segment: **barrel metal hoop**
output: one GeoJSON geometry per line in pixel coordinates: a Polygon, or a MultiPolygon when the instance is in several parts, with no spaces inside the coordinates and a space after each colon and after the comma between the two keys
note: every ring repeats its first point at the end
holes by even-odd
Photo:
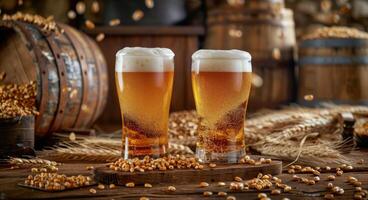
{"type": "Polygon", "coordinates": [[[55,117],[52,123],[51,127],[49,131],[52,132],[60,128],[64,115],[64,110],[63,110],[66,106],[68,97],[68,93],[67,88],[62,87],[67,85],[67,74],[65,63],[62,57],[61,56],[61,52],[62,52],[55,40],[55,33],[50,33],[52,34],[48,34],[44,35],[49,44],[51,48],[50,48],[52,52],[58,67],[59,83],[60,90],[59,95],[59,100],[57,108],[57,112],[55,113],[55,117]]]}
{"type": "MultiPolygon", "coordinates": [[[[99,66],[103,63],[100,63],[99,53],[101,53],[98,48],[89,37],[86,37],[86,41],[89,45],[91,48],[95,49],[92,53],[94,57],[96,60],[96,70],[98,77],[97,82],[98,80],[98,94],[102,94],[103,88],[104,87],[103,80],[103,69],[100,68],[103,66],[99,66]]],[[[92,117],[90,121],[90,123],[88,123],[87,127],[91,127],[96,120],[100,113],[98,112],[102,105],[105,97],[103,96],[97,95],[96,100],[97,101],[96,108],[95,112],[93,112],[92,117]]]]}
{"type": "MultiPolygon", "coordinates": [[[[29,25],[34,26],[23,22],[15,21],[17,22],[12,22],[6,23],[8,28],[9,27],[15,27],[19,29],[24,35],[28,42],[30,42],[37,61],[37,63],[36,63],[40,69],[41,77],[42,75],[41,81],[40,79],[42,89],[40,90],[42,94],[38,94],[36,95],[41,95],[41,99],[38,108],[40,115],[36,117],[36,121],[40,120],[43,112],[44,114],[46,107],[47,103],[48,91],[48,79],[49,73],[46,62],[47,63],[48,62],[44,56],[43,57],[42,52],[34,40],[33,36],[32,36],[30,31],[26,30],[25,26],[29,25]]],[[[45,132],[48,130],[44,130],[40,129],[41,132],[45,132]]],[[[36,127],[36,130],[39,130],[40,127],[36,127]]],[[[35,122],[36,126],[40,123],[35,122]]],[[[38,31],[39,30],[37,26],[36,26],[38,31]]]]}
{"type": "Polygon", "coordinates": [[[80,63],[82,79],[82,84],[83,82],[82,89],[83,89],[81,105],[80,106],[79,112],[77,115],[76,121],[74,123],[73,127],[80,127],[80,123],[84,120],[85,120],[86,114],[83,110],[83,105],[87,100],[89,94],[88,81],[88,70],[87,57],[82,45],[74,35],[74,31],[70,28],[62,24],[58,25],[63,28],[66,36],[71,42],[71,44],[78,58],[79,63],[80,63]],[[77,50],[80,49],[80,51],[77,50]]]}
{"type": "Polygon", "coordinates": [[[330,39],[321,39],[305,40],[300,44],[300,48],[317,48],[328,47],[336,48],[338,47],[343,48],[347,48],[354,47],[352,48],[364,47],[368,47],[368,39],[361,39],[355,38],[345,39],[337,38],[334,38],[330,39]]]}
{"type": "Polygon", "coordinates": [[[342,65],[340,66],[347,65],[355,64],[360,65],[367,65],[368,63],[368,57],[363,56],[345,57],[332,57],[312,56],[307,56],[299,59],[299,64],[300,66],[307,65],[311,65],[309,64],[316,65],[342,65]]]}

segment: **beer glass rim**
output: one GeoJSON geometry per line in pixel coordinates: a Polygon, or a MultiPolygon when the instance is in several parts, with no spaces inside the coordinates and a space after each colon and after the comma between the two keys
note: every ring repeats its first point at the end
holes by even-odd
{"type": "Polygon", "coordinates": [[[167,48],[156,47],[152,48],[144,47],[124,47],[124,48],[119,50],[116,54],[116,57],[143,57],[168,58],[173,58],[175,55],[173,51],[171,49],[167,48]]]}
{"type": "Polygon", "coordinates": [[[226,59],[233,60],[242,60],[251,61],[251,56],[248,52],[236,49],[226,50],[203,49],[200,49],[193,53],[192,58],[192,60],[206,59],[221,60],[228,60],[226,59]]]}

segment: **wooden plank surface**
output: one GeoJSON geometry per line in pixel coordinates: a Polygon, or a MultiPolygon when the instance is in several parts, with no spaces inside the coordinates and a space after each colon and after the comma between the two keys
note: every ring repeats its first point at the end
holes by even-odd
{"type": "MultiPolygon", "coordinates": [[[[134,188],[127,188],[123,186],[118,186],[114,189],[110,189],[100,190],[95,186],[97,193],[93,194],[88,191],[90,187],[68,191],[55,193],[51,193],[28,189],[17,186],[17,183],[21,182],[29,173],[30,169],[9,169],[9,167],[4,167],[0,169],[0,198],[3,199],[83,199],[87,198],[100,199],[138,199],[143,196],[149,197],[151,199],[204,199],[203,194],[204,191],[211,191],[215,194],[207,199],[226,199],[223,197],[218,197],[216,192],[223,191],[228,192],[228,194],[237,197],[237,199],[257,199],[258,191],[250,190],[240,192],[230,191],[228,187],[220,187],[211,182],[208,188],[198,188],[198,182],[194,182],[189,184],[176,183],[172,184],[177,188],[176,192],[167,192],[168,184],[153,184],[153,188],[145,188],[141,185],[134,188]]],[[[326,180],[327,176],[335,173],[322,173],[320,177],[322,180],[314,185],[308,185],[292,181],[292,175],[284,173],[278,176],[285,183],[293,187],[291,193],[283,193],[280,195],[268,195],[273,199],[281,199],[284,197],[291,199],[322,199],[327,190],[326,186],[329,181],[326,180]]],[[[334,181],[332,181],[334,185],[342,187],[346,192],[340,196],[335,196],[335,199],[339,199],[344,200],[349,199],[353,199],[354,187],[346,182],[347,176],[353,176],[359,179],[362,183],[362,189],[368,189],[368,170],[360,171],[365,168],[368,169],[368,150],[355,152],[350,157],[366,159],[363,165],[353,164],[354,168],[360,170],[345,173],[334,181]]],[[[86,166],[92,165],[96,168],[105,165],[101,164],[78,163],[72,163],[68,164],[64,164],[59,167],[59,172],[71,175],[83,174],[86,175],[91,174],[92,171],[86,170],[86,166]]],[[[298,176],[311,178],[311,174],[298,174],[298,176]]],[[[269,190],[263,191],[269,194],[269,190]]]]}
{"type": "Polygon", "coordinates": [[[128,172],[118,172],[105,167],[96,168],[94,171],[95,181],[107,184],[113,183],[119,185],[124,185],[129,182],[133,182],[138,185],[139,184],[144,185],[144,183],[154,183],[152,184],[161,183],[189,183],[206,181],[207,182],[231,181],[235,178],[234,174],[245,179],[250,179],[256,177],[259,173],[275,175],[281,174],[282,170],[282,161],[273,161],[269,164],[254,165],[238,164],[222,164],[210,169],[206,164],[203,170],[185,169],[179,169],[163,171],[156,171],[136,172],[132,173],[128,172]]]}

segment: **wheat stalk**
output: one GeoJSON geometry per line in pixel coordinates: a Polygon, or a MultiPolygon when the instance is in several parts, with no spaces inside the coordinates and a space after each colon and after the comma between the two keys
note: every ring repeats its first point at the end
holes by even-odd
{"type": "MultiPolygon", "coordinates": [[[[245,136],[246,144],[263,155],[275,156],[283,159],[290,160],[298,158],[298,162],[313,165],[324,163],[348,163],[351,161],[340,152],[341,149],[348,148],[342,138],[341,134],[342,128],[337,119],[340,112],[352,112],[353,114],[368,115],[368,107],[360,106],[345,106],[327,105],[326,108],[317,109],[294,107],[290,107],[280,111],[268,111],[261,114],[257,114],[252,118],[246,120],[245,136]],[[314,136],[306,138],[310,133],[314,136]],[[304,145],[300,145],[302,140],[304,145]]],[[[121,158],[121,139],[109,137],[80,137],[73,141],[69,140],[67,136],[57,135],[62,138],[62,142],[43,151],[39,152],[40,157],[63,162],[70,161],[80,161],[111,162],[121,158]]],[[[188,154],[192,155],[193,151],[189,147],[195,146],[196,142],[196,130],[198,119],[194,111],[187,112],[173,113],[171,121],[175,122],[170,128],[170,139],[168,152],[172,154],[188,154]],[[188,121],[191,126],[186,126],[188,121]]]]}
{"type": "MultiPolygon", "coordinates": [[[[342,128],[337,119],[339,114],[343,112],[350,112],[354,114],[364,115],[368,115],[368,107],[362,106],[349,106],[345,105],[339,106],[326,103],[325,108],[316,109],[297,107],[288,107],[279,111],[272,111],[268,110],[256,114],[251,118],[246,120],[245,124],[245,140],[249,147],[264,155],[269,155],[279,157],[284,159],[293,160],[299,155],[299,162],[307,163],[311,165],[325,163],[348,163],[351,161],[340,152],[341,149],[352,148],[346,145],[347,141],[343,141],[341,134],[342,128]],[[300,149],[300,144],[303,138],[312,133],[319,133],[315,136],[305,140],[303,145],[300,149]],[[301,148],[300,155],[298,153],[301,148]]],[[[188,137],[190,142],[185,145],[195,145],[195,141],[190,137],[183,135],[186,142],[188,137]]],[[[180,118],[180,116],[175,117],[180,118]]]]}
{"type": "Polygon", "coordinates": [[[60,164],[54,161],[38,158],[29,158],[31,159],[22,158],[12,157],[8,159],[8,163],[18,168],[27,168],[45,166],[56,166],[60,164]]]}
{"type": "Polygon", "coordinates": [[[80,161],[103,162],[112,162],[118,160],[121,156],[121,151],[119,150],[109,149],[111,150],[103,149],[83,147],[67,147],[69,148],[61,147],[54,147],[47,150],[45,150],[39,153],[39,157],[46,158],[57,161],[61,162],[80,161]]]}
{"type": "MultiPolygon", "coordinates": [[[[61,134],[56,134],[56,136],[61,138],[61,142],[42,151],[38,152],[39,156],[40,157],[62,162],[79,161],[104,162],[112,162],[117,160],[121,158],[121,154],[122,144],[121,139],[117,138],[99,137],[81,136],[75,140],[69,140],[69,137],[61,134]]],[[[172,143],[170,142],[168,146],[168,153],[173,154],[191,155],[195,153],[188,147],[183,145],[172,143]]]]}

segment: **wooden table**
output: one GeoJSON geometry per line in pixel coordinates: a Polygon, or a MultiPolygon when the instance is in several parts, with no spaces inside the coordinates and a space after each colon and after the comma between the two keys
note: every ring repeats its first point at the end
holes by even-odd
{"type": "MultiPolygon", "coordinates": [[[[0,199],[80,199],[84,198],[103,199],[138,199],[143,196],[149,197],[151,199],[225,199],[227,198],[217,196],[217,192],[222,191],[228,192],[228,194],[237,197],[237,199],[257,199],[258,191],[252,190],[241,192],[232,192],[226,187],[220,187],[213,183],[207,188],[199,188],[197,183],[183,185],[179,183],[175,184],[177,191],[169,194],[166,189],[169,186],[164,184],[153,185],[153,188],[146,188],[139,186],[132,188],[126,188],[122,186],[118,186],[114,189],[110,189],[100,190],[95,186],[97,193],[93,194],[88,191],[90,187],[68,191],[51,193],[24,188],[17,186],[17,183],[22,182],[29,173],[30,169],[11,169],[2,167],[0,170],[0,199]],[[202,195],[204,191],[211,191],[215,194],[209,198],[202,195]]],[[[280,195],[271,195],[269,190],[264,191],[271,199],[280,199],[287,197],[290,199],[322,199],[327,190],[326,187],[328,181],[326,180],[327,176],[335,173],[322,173],[320,177],[321,181],[314,185],[308,185],[291,181],[292,175],[285,173],[278,176],[280,178],[293,189],[291,193],[283,193],[280,195]]],[[[368,190],[368,150],[361,150],[348,154],[350,158],[357,160],[362,158],[366,160],[364,164],[354,164],[354,170],[351,172],[346,172],[340,177],[336,177],[336,181],[331,181],[334,185],[342,187],[345,191],[344,195],[338,196],[335,195],[335,199],[339,199],[344,200],[349,199],[353,199],[354,187],[346,182],[347,176],[353,176],[359,179],[363,183],[362,188],[368,190]]],[[[91,171],[86,170],[86,166],[101,166],[104,164],[78,163],[65,164],[59,167],[59,172],[71,175],[81,174],[88,175],[91,171]]],[[[297,174],[302,177],[311,177],[311,174],[297,174]]]]}

